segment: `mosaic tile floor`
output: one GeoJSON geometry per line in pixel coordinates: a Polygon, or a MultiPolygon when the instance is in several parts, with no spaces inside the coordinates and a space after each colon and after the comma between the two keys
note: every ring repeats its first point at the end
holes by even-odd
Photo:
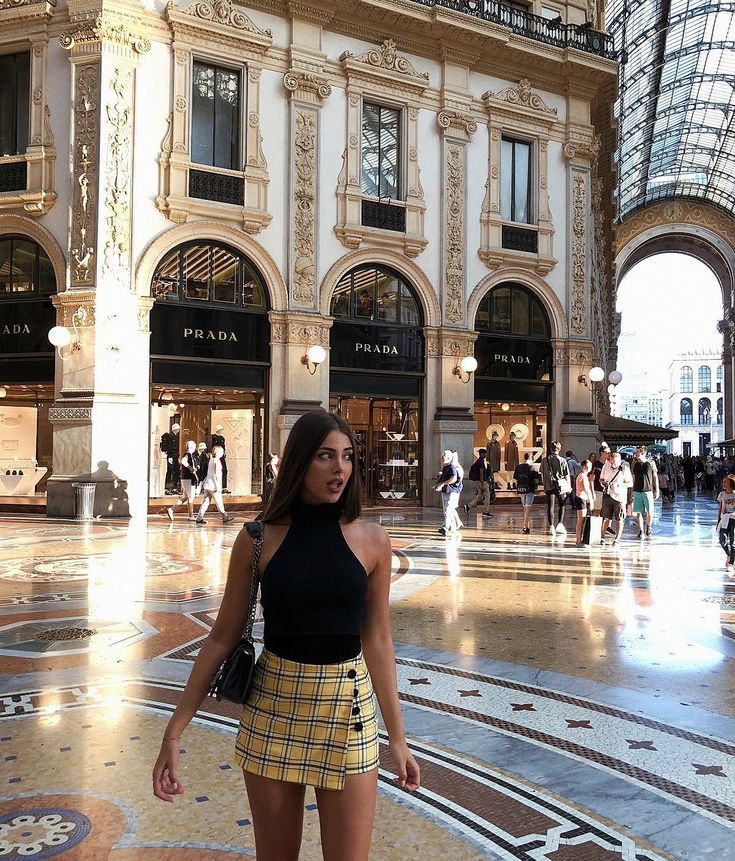
{"type": "MultiPolygon", "coordinates": [[[[630,523],[621,545],[576,549],[573,540],[546,536],[539,507],[530,536],[521,536],[518,508],[497,508],[493,519],[473,518],[458,538],[437,535],[438,514],[429,510],[368,513],[387,527],[393,543],[392,617],[399,686],[411,746],[422,767],[423,786],[411,797],[394,787],[386,737],[381,735],[380,792],[371,859],[526,859],[530,861],[735,860],[735,577],[727,575],[713,529],[714,503],[698,497],[661,510],[652,540],[637,541],[630,523]]],[[[204,859],[254,857],[253,830],[241,776],[233,761],[237,708],[208,700],[181,743],[186,795],[170,807],[151,798],[149,774],[162,732],[221,600],[229,553],[240,523],[198,529],[152,516],[147,523],[74,523],[15,517],[0,519],[0,856],[10,858],[204,859]]],[[[321,858],[314,794],[307,792],[302,860],[321,858]]]]}

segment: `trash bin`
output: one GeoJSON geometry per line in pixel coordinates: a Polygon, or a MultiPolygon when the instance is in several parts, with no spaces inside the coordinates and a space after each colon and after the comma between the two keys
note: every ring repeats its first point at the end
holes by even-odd
{"type": "Polygon", "coordinates": [[[75,498],[74,502],[75,520],[92,520],[94,517],[95,483],[72,483],[75,498]]]}

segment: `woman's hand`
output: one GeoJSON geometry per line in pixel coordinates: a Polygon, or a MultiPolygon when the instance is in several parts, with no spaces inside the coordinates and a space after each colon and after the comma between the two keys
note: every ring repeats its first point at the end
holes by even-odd
{"type": "Polygon", "coordinates": [[[178,777],[178,768],[180,756],[179,750],[180,738],[169,739],[164,737],[158,757],[153,770],[153,791],[155,796],[166,802],[173,802],[173,796],[183,794],[185,789],[178,777]]]}
{"type": "Polygon", "coordinates": [[[409,750],[404,740],[399,742],[390,742],[389,746],[390,752],[396,767],[398,774],[394,781],[396,785],[411,792],[420,787],[420,769],[415,759],[409,750]]]}

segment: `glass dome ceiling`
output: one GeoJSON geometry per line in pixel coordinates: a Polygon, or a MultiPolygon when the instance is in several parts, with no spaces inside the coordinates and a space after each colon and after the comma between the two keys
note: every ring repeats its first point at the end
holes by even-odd
{"type": "Polygon", "coordinates": [[[612,35],[621,60],[620,87],[616,110],[619,125],[618,172],[618,219],[649,203],[680,197],[695,198],[712,203],[735,217],[735,1],[725,0],[608,0],[606,7],[606,28],[612,35]]]}

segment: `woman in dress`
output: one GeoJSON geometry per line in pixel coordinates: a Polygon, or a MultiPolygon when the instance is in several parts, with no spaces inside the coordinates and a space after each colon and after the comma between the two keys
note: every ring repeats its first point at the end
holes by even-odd
{"type": "Polygon", "coordinates": [[[592,465],[590,460],[586,459],[581,462],[580,470],[575,479],[575,490],[574,507],[576,511],[576,546],[581,547],[585,545],[583,540],[585,520],[591,513],[595,498],[590,479],[592,465]]]}
{"type": "MultiPolygon", "coordinates": [[[[301,416],[290,433],[273,493],[263,513],[264,537],[259,569],[265,643],[242,716],[236,743],[236,759],[243,769],[254,825],[258,861],[299,858],[306,785],[314,786],[319,812],[323,855],[326,861],[364,861],[368,859],[377,793],[378,739],[373,687],[388,735],[391,758],[398,773],[396,784],[410,791],[419,787],[419,769],[406,743],[399,703],[389,613],[391,550],[389,538],[380,525],[360,520],[360,479],[354,464],[356,444],[352,431],[341,417],[317,410],[301,416]]],[[[239,642],[249,610],[242,596],[250,594],[253,543],[244,529],[233,546],[225,592],[216,622],[195,663],[187,687],[167,727],[153,774],[154,795],[168,802],[184,791],[179,775],[180,736],[202,703],[217,669],[239,642]]]]}
{"type": "Polygon", "coordinates": [[[223,472],[222,461],[224,453],[222,446],[216,445],[213,449],[207,465],[207,472],[202,485],[203,500],[196,521],[199,526],[206,523],[204,517],[212,500],[215,502],[216,507],[222,518],[223,523],[227,523],[235,519],[225,511],[222,495],[223,491],[223,472]]]}

